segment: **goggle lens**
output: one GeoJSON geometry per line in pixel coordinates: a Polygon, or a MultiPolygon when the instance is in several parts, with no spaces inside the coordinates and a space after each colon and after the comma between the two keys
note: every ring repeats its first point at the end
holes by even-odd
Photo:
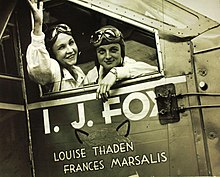
{"type": "Polygon", "coordinates": [[[64,24],[60,24],[58,25],[52,29],[53,31],[52,30],[50,41],[52,41],[56,39],[58,35],[58,34],[63,33],[71,35],[71,31],[70,27],[64,24]]]}
{"type": "Polygon", "coordinates": [[[115,29],[104,29],[106,30],[102,30],[95,32],[95,34],[91,36],[91,38],[90,42],[95,45],[99,45],[102,41],[104,37],[107,41],[111,42],[115,42],[119,41],[122,37],[119,31],[115,29]]]}

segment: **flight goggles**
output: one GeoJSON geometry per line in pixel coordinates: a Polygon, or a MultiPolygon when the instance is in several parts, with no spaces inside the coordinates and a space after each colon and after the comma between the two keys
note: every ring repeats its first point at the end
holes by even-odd
{"type": "Polygon", "coordinates": [[[65,24],[59,24],[57,25],[50,30],[51,32],[50,31],[49,41],[53,43],[55,42],[57,38],[60,33],[64,33],[70,35],[72,35],[71,30],[71,28],[65,24]]]}
{"type": "Polygon", "coordinates": [[[90,42],[91,43],[96,47],[100,45],[101,45],[103,39],[105,39],[110,43],[119,42],[122,38],[123,40],[123,37],[120,31],[115,28],[106,28],[99,30],[94,33],[91,37],[90,42]]]}

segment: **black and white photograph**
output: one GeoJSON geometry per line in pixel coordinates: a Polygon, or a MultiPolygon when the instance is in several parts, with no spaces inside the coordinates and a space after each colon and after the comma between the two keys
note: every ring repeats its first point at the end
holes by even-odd
{"type": "Polygon", "coordinates": [[[0,177],[138,177],[161,176],[220,176],[220,125],[219,121],[220,107],[220,76],[218,72],[220,68],[220,0],[91,0],[0,0],[0,159],[0,177]]]}

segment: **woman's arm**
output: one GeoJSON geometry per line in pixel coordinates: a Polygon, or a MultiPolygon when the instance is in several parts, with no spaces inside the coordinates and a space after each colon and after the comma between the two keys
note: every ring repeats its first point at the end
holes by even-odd
{"type": "Polygon", "coordinates": [[[27,0],[30,6],[31,11],[33,15],[33,20],[31,36],[31,44],[28,46],[26,55],[27,63],[27,67],[30,78],[36,82],[42,85],[55,82],[60,80],[61,76],[60,71],[60,67],[58,63],[58,62],[53,59],[51,59],[49,54],[47,50],[46,49],[44,39],[45,41],[45,36],[43,32],[42,33],[43,15],[43,2],[40,2],[39,6],[39,10],[37,7],[37,3],[36,3],[32,0],[27,0]]]}
{"type": "MultiPolygon", "coordinates": [[[[107,101],[109,96],[109,93],[108,93],[111,87],[115,84],[117,80],[127,79],[130,78],[134,78],[139,76],[143,76],[149,73],[154,72],[158,70],[157,67],[149,65],[149,64],[142,62],[136,61],[127,57],[125,57],[123,66],[119,67],[115,67],[111,69],[109,73],[103,78],[99,78],[99,86],[96,93],[96,97],[99,98],[101,97],[103,101],[107,101]]],[[[101,69],[102,69],[101,65],[100,68],[101,69]]]]}
{"type": "Polygon", "coordinates": [[[33,16],[33,21],[31,22],[33,22],[32,26],[33,34],[39,36],[41,36],[43,32],[42,33],[43,17],[43,1],[39,2],[39,9],[37,3],[36,4],[35,0],[27,0],[27,1],[29,5],[33,16]]]}
{"type": "Polygon", "coordinates": [[[31,79],[37,83],[42,85],[46,85],[46,84],[55,82],[60,81],[61,78],[60,67],[58,63],[55,59],[51,59],[49,54],[44,44],[44,34],[40,35],[42,36],[37,36],[33,34],[33,31],[31,34],[31,44],[28,46],[26,54],[27,66],[28,73],[31,79]]]}
{"type": "Polygon", "coordinates": [[[126,57],[124,59],[124,63],[123,67],[115,67],[115,68],[117,72],[117,79],[119,80],[129,78],[135,78],[140,76],[144,76],[145,75],[153,72],[158,71],[158,68],[155,66],[150,65],[144,62],[138,61],[134,61],[136,60],[126,57]]]}

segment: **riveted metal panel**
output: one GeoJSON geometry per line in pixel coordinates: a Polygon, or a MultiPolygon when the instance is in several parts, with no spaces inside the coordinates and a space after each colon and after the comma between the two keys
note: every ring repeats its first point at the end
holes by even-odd
{"type": "MultiPolygon", "coordinates": [[[[199,169],[196,150],[193,130],[192,123],[191,112],[188,110],[184,111],[186,112],[180,113],[180,122],[168,125],[169,129],[168,130],[169,142],[170,158],[171,156],[170,163],[170,176],[176,176],[178,175],[183,176],[187,175],[191,176],[194,175],[196,176],[200,174],[199,169]]],[[[187,84],[180,84],[176,85],[176,91],[177,95],[181,93],[187,93],[187,88],[188,82],[187,80],[187,84]]],[[[178,99],[178,103],[179,107],[189,105],[189,100],[186,98],[182,99],[178,99]]]]}
{"type": "Polygon", "coordinates": [[[132,20],[149,26],[155,28],[159,30],[161,34],[172,35],[177,36],[182,38],[196,36],[202,33],[210,28],[218,25],[218,23],[188,8],[187,8],[180,4],[172,0],[162,0],[152,1],[148,0],[142,1],[139,0],[132,3],[130,0],[122,1],[117,1],[111,0],[107,1],[101,0],[68,0],[70,1],[87,7],[98,11],[105,14],[109,14],[111,16],[119,16],[123,20],[124,17],[132,19],[132,20]],[[181,28],[174,24],[174,22],[179,22],[176,24],[180,24],[181,28]],[[172,23],[169,22],[172,21],[172,23]]]}
{"type": "MultiPolygon", "coordinates": [[[[180,122],[166,125],[161,125],[155,107],[155,101],[152,96],[154,95],[154,88],[159,85],[163,85],[167,83],[174,83],[177,94],[187,92],[187,84],[184,76],[180,77],[163,79],[157,81],[145,82],[115,89],[111,91],[112,98],[120,98],[120,102],[111,105],[110,112],[119,109],[124,110],[117,116],[111,116],[112,122],[108,124],[104,123],[106,119],[100,113],[106,111],[101,101],[95,99],[95,93],[85,94],[77,96],[30,104],[29,107],[31,109],[31,123],[33,131],[33,138],[37,177],[39,174],[51,176],[55,176],[62,173],[62,168],[63,162],[57,162],[52,160],[53,152],[57,152],[70,148],[85,147],[88,152],[92,145],[97,146],[103,144],[117,144],[115,138],[123,138],[120,136],[125,134],[128,125],[124,124],[119,132],[120,134],[116,136],[116,128],[125,115],[129,117],[129,112],[125,111],[126,100],[133,95],[142,95],[139,99],[144,98],[146,93],[146,98],[150,100],[149,112],[143,120],[130,120],[130,132],[128,138],[134,143],[135,149],[133,155],[141,156],[146,153],[152,157],[150,164],[137,165],[135,168],[140,176],[165,175],[167,176],[180,175],[184,176],[189,175],[199,175],[196,150],[194,140],[190,110],[180,114],[180,122]],[[77,113],[80,109],[77,110],[77,105],[84,103],[85,118],[88,119],[82,129],[82,130],[90,134],[88,136],[80,134],[79,137],[85,143],[80,145],[79,141],[75,138],[74,129],[70,126],[71,120],[77,120],[77,113]],[[161,162],[162,158],[155,157],[162,152],[166,154],[165,162],[161,162]],[[45,119],[50,119],[49,126],[45,123],[45,119]],[[90,128],[89,121],[94,123],[90,128]],[[48,118],[46,115],[48,109],[48,118]],[[113,132],[105,132],[111,130],[113,132]],[[69,140],[73,137],[73,141],[69,140]]],[[[139,103],[138,96],[136,101],[130,104],[130,110],[137,111],[144,106],[139,103]]],[[[114,169],[108,170],[109,166],[105,166],[105,169],[97,171],[97,174],[113,174],[114,169]]],[[[179,106],[187,106],[189,103],[187,97],[179,100],[179,106]]],[[[105,165],[112,159],[107,156],[100,156],[106,161],[105,165]]],[[[119,158],[125,157],[127,153],[117,153],[119,158]]],[[[84,176],[93,174],[93,172],[86,174],[75,173],[78,176],[84,176]]],[[[126,174],[124,166],[119,176],[126,174]]],[[[92,159],[99,159],[93,155],[92,159]]],[[[136,118],[133,115],[131,119],[136,118]]],[[[80,161],[84,159],[77,159],[80,161]]]]}
{"type": "MultiPolygon", "coordinates": [[[[199,175],[203,176],[210,175],[208,165],[209,161],[207,160],[206,153],[206,149],[204,145],[205,144],[204,135],[202,124],[203,119],[202,121],[201,113],[199,109],[191,109],[189,113],[191,118],[193,131],[192,133],[194,136],[194,144],[195,142],[197,160],[199,175]]],[[[188,75],[187,78],[187,89],[188,93],[196,93],[197,91],[196,85],[195,82],[195,77],[194,72],[192,75],[188,75]]],[[[198,98],[195,96],[191,96],[193,97],[188,97],[189,105],[189,106],[198,105],[199,103],[198,98]]],[[[181,104],[184,105],[186,104],[181,104]]]]}
{"type": "Polygon", "coordinates": [[[220,65],[220,49],[204,52],[195,55],[195,60],[197,79],[197,86],[200,93],[204,93],[211,94],[208,96],[200,96],[201,106],[205,105],[212,106],[209,108],[203,108],[202,110],[204,125],[204,129],[206,137],[208,148],[207,146],[207,151],[209,155],[211,168],[213,175],[220,175],[220,142],[219,144],[220,132],[219,117],[220,111],[220,96],[215,96],[220,93],[220,84],[219,82],[220,76],[218,72],[220,65]],[[203,82],[207,84],[207,88],[204,90],[199,83],[203,82]],[[219,106],[214,106],[218,104],[219,106]]]}
{"type": "Polygon", "coordinates": [[[190,46],[188,42],[173,42],[161,39],[161,46],[163,58],[164,72],[167,77],[181,75],[186,75],[192,73],[191,56],[190,50],[190,46]]]}
{"type": "Polygon", "coordinates": [[[217,27],[206,32],[207,33],[202,34],[196,38],[195,37],[192,41],[194,46],[193,45],[194,53],[206,52],[204,51],[206,51],[218,49],[220,48],[220,36],[219,29],[220,31],[220,26],[217,27]]]}
{"type": "MultiPolygon", "coordinates": [[[[208,120],[215,114],[205,109],[202,111],[205,120],[206,138],[204,138],[204,133],[203,120],[199,110],[187,110],[180,114],[180,121],[176,123],[165,125],[159,123],[154,97],[154,89],[157,85],[161,85],[169,83],[175,83],[176,93],[180,93],[197,92],[200,88],[196,85],[201,81],[208,82],[204,78],[209,74],[204,59],[200,59],[198,54],[195,55],[196,68],[194,73],[191,57],[189,38],[184,39],[184,37],[197,35],[202,32],[217,24],[201,16],[197,16],[198,23],[183,29],[178,29],[174,26],[165,23],[159,19],[153,19],[143,14],[107,1],[94,0],[86,1],[70,0],[70,2],[76,3],[134,25],[143,29],[153,32],[158,36],[157,30],[168,33],[171,36],[160,35],[161,39],[155,42],[162,43],[161,50],[158,51],[163,54],[163,64],[161,61],[161,68],[164,69],[165,77],[161,79],[157,78],[145,82],[144,80],[127,84],[126,87],[118,87],[111,91],[111,101],[107,103],[112,106],[107,107],[105,103],[95,99],[95,87],[88,91],[83,89],[84,92],[78,94],[72,93],[66,97],[51,99],[27,105],[31,113],[31,129],[33,133],[34,159],[36,163],[36,172],[37,176],[65,176],[64,167],[69,164],[69,166],[76,162],[75,159],[63,159],[62,152],[78,147],[85,147],[91,154],[91,145],[113,144],[118,145],[118,140],[126,141],[125,132],[127,127],[131,126],[128,138],[132,140],[135,145],[135,155],[140,156],[146,153],[151,158],[149,164],[139,165],[135,166],[139,175],[143,177],[157,175],[174,176],[178,175],[183,176],[211,175],[207,153],[209,149],[211,161],[213,167],[213,174],[218,174],[218,162],[219,157],[214,155],[215,153],[219,154],[218,148],[218,127],[212,125],[217,122],[217,117],[211,121],[208,120]],[[81,121],[82,117],[87,120],[84,124],[81,132],[90,133],[78,135],[72,125],[73,122],[81,121]],[[141,109],[149,111],[141,118],[144,120],[133,120],[141,109]],[[125,125],[118,134],[118,125],[127,118],[131,119],[129,125],[125,125]],[[117,110],[117,115],[111,115],[107,119],[106,112],[111,113],[117,110]],[[135,102],[128,106],[128,98],[133,98],[135,102]],[[149,104],[141,104],[142,98],[149,104]],[[205,146],[207,137],[209,147],[205,146]],[[167,154],[161,158],[161,152],[167,154]],[[61,152],[61,157],[54,156],[61,152]],[[134,95],[143,95],[140,97],[134,97],[134,95]],[[115,98],[120,101],[114,103],[115,98]],[[179,38],[172,37],[177,35],[179,38]],[[85,144],[81,143],[82,139],[85,144]],[[110,118],[112,122],[108,122],[110,118]]],[[[108,175],[117,176],[106,166],[105,170],[99,169],[97,174],[92,170],[88,174],[83,173],[67,174],[70,176],[91,176],[98,174],[102,176],[108,175]]],[[[177,101],[180,106],[192,106],[200,104],[199,99],[186,97],[177,101]]],[[[200,98],[201,104],[208,104],[212,101],[217,104],[218,100],[210,98],[206,99],[200,98]]],[[[125,175],[129,168],[123,168],[118,170],[120,176],[125,175]]],[[[208,84],[208,88],[215,92],[216,86],[208,84]]],[[[92,157],[86,160],[98,160],[93,151],[92,157]]],[[[123,153],[117,153],[118,157],[123,158],[127,155],[123,153]]],[[[111,160],[108,156],[102,155],[103,159],[107,161],[111,160]]],[[[172,4],[174,1],[162,1],[155,2],[167,2],[172,4]]],[[[86,159],[81,158],[77,160],[81,162],[86,159]]],[[[214,61],[209,67],[213,67],[214,61]]],[[[212,55],[208,55],[205,57],[212,57],[212,55]]],[[[216,77],[216,81],[220,78],[216,77]]],[[[193,11],[186,11],[190,13],[193,11]]]]}

